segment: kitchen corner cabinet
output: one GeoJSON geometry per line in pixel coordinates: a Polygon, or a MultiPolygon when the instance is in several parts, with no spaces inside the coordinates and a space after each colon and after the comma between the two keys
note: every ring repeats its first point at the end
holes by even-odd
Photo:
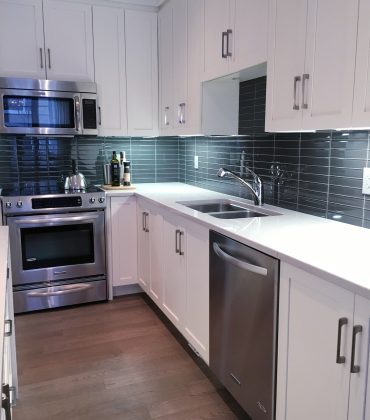
{"type": "Polygon", "coordinates": [[[0,0],[0,76],[15,77],[26,77],[42,79],[86,81],[94,81],[93,41],[91,5],[67,2],[59,0],[11,0],[0,0]]]}
{"type": "Polygon", "coordinates": [[[358,9],[358,0],[349,1],[345,0],[271,0],[270,7],[269,38],[267,80],[266,131],[295,131],[351,127],[357,31],[358,9]],[[342,28],[338,33],[337,28],[342,28]]]}
{"type": "Polygon", "coordinates": [[[128,197],[114,197],[108,198],[110,204],[108,208],[109,214],[107,229],[108,255],[110,260],[108,262],[111,281],[113,288],[120,286],[126,286],[138,283],[137,263],[138,259],[137,253],[136,208],[136,199],[133,195],[128,197]]]}
{"type": "Polygon", "coordinates": [[[205,18],[204,22],[205,56],[204,80],[208,80],[230,74],[249,67],[263,63],[267,60],[267,34],[268,12],[268,0],[261,0],[257,2],[253,0],[205,0],[205,18]]]}
{"type": "Polygon", "coordinates": [[[127,91],[127,110],[128,132],[128,136],[153,136],[158,135],[158,66],[157,13],[151,12],[125,9],[126,63],[127,91]]]}
{"type": "Polygon", "coordinates": [[[93,6],[94,45],[95,69],[95,81],[97,85],[98,101],[98,128],[100,136],[122,136],[127,135],[126,83],[125,46],[124,17],[124,9],[97,6],[93,6]]]}
{"type": "Polygon", "coordinates": [[[361,418],[370,418],[370,407],[366,398],[367,386],[369,379],[368,363],[369,351],[369,335],[370,301],[356,295],[349,291],[290,265],[282,263],[280,281],[279,329],[276,420],[309,420],[313,419],[338,420],[357,420],[361,418]]]}

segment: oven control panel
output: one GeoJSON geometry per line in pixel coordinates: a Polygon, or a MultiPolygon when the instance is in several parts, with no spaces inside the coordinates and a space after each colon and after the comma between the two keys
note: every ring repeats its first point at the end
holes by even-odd
{"type": "Polygon", "coordinates": [[[24,196],[18,197],[14,196],[8,197],[1,197],[2,210],[4,215],[11,215],[25,213],[48,213],[70,211],[85,211],[99,209],[105,209],[106,205],[106,201],[105,192],[99,192],[93,193],[80,193],[60,195],[30,196],[24,196]]]}

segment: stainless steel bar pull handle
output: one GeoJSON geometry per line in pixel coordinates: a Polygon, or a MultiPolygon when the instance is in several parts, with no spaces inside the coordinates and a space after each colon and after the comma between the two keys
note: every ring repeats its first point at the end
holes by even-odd
{"type": "Polygon", "coordinates": [[[43,70],[44,67],[43,60],[43,50],[40,46],[39,50],[40,52],[40,66],[43,70]]]}
{"type": "Polygon", "coordinates": [[[48,53],[48,68],[51,69],[51,52],[50,48],[47,49],[48,53]]]}
{"type": "Polygon", "coordinates": [[[101,108],[99,105],[98,110],[98,117],[99,115],[98,119],[98,123],[101,127],[102,123],[102,119],[101,108]]]}
{"type": "Polygon", "coordinates": [[[146,213],[144,212],[142,212],[142,229],[145,233],[146,231],[146,213]]]}
{"type": "Polygon", "coordinates": [[[297,84],[301,81],[301,77],[299,76],[295,76],[294,79],[293,97],[293,110],[299,110],[300,108],[298,104],[297,96],[298,92],[297,84]]]}
{"type": "Polygon", "coordinates": [[[180,115],[180,124],[185,124],[185,111],[186,103],[181,103],[179,104],[181,112],[180,115]]]}
{"type": "Polygon", "coordinates": [[[171,107],[167,106],[164,109],[164,124],[165,126],[169,126],[170,124],[167,113],[168,113],[168,112],[170,108],[171,107]]]}
{"type": "Polygon", "coordinates": [[[179,255],[183,256],[185,254],[183,250],[182,249],[182,237],[184,236],[184,232],[182,231],[180,231],[179,234],[179,255]]]}
{"type": "Polygon", "coordinates": [[[8,331],[5,331],[4,336],[6,337],[10,337],[12,335],[13,331],[13,323],[11,319],[7,319],[9,320],[5,320],[5,330],[7,325],[8,327],[9,325],[8,331]]]}
{"type": "Polygon", "coordinates": [[[227,36],[226,51],[226,56],[228,57],[232,57],[232,53],[229,49],[230,45],[230,37],[232,34],[232,30],[230,29],[229,28],[226,32],[227,36]]]}
{"type": "Polygon", "coordinates": [[[53,296],[57,296],[76,293],[90,289],[93,287],[91,284],[76,284],[78,285],[64,286],[64,289],[46,291],[44,292],[31,292],[27,294],[27,296],[32,297],[42,297],[53,296]]]}
{"type": "Polygon", "coordinates": [[[74,97],[75,123],[75,130],[78,131],[80,130],[80,98],[77,96],[74,97]]]}
{"type": "Polygon", "coordinates": [[[308,109],[308,104],[306,100],[306,85],[308,84],[305,82],[309,80],[309,74],[303,74],[302,79],[302,109],[308,109]]]}
{"type": "Polygon", "coordinates": [[[147,232],[148,234],[149,230],[149,223],[148,221],[149,217],[149,213],[145,212],[145,232],[147,232]]]}
{"type": "Polygon", "coordinates": [[[179,242],[179,238],[180,230],[178,229],[176,229],[175,234],[175,251],[178,255],[180,253],[179,244],[178,246],[179,242]]]}
{"type": "Polygon", "coordinates": [[[227,50],[225,54],[225,39],[227,39],[228,35],[227,31],[223,32],[222,33],[222,58],[226,58],[228,57],[227,52],[227,50]]]}
{"type": "Polygon", "coordinates": [[[351,373],[359,373],[360,371],[360,367],[359,365],[355,365],[356,342],[356,338],[359,333],[362,333],[363,329],[361,325],[355,325],[353,328],[352,341],[351,360],[351,367],[350,369],[351,373]]]}
{"type": "Polygon", "coordinates": [[[213,243],[213,249],[216,255],[220,258],[244,270],[256,273],[263,276],[267,276],[268,272],[268,270],[267,269],[263,267],[257,266],[246,261],[241,260],[230,255],[221,249],[220,247],[217,243],[213,243]]]}
{"type": "Polygon", "coordinates": [[[340,318],[338,322],[338,328],[337,343],[336,362],[338,364],[344,364],[346,359],[344,355],[343,357],[340,353],[341,351],[341,344],[342,330],[343,326],[344,326],[348,324],[348,318],[340,318]]]}

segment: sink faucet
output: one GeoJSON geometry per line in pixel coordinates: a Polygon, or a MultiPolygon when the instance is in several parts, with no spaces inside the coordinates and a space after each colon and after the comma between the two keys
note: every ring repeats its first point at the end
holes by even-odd
{"type": "Polygon", "coordinates": [[[222,178],[226,176],[232,177],[241,183],[245,186],[251,191],[253,195],[254,203],[257,206],[263,206],[263,186],[262,181],[257,174],[255,174],[252,170],[247,167],[244,168],[247,174],[252,175],[253,179],[252,185],[239,176],[235,173],[226,169],[221,167],[218,172],[217,176],[222,178]]]}

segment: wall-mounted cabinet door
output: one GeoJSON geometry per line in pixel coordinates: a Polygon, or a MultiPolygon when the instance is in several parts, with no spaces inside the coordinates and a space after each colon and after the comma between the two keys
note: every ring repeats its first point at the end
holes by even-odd
{"type": "Polygon", "coordinates": [[[157,135],[158,131],[158,69],[157,46],[157,16],[155,13],[132,10],[125,10],[126,57],[127,95],[127,103],[128,135],[135,136],[157,135]]]}
{"type": "Polygon", "coordinates": [[[39,79],[46,79],[45,66],[44,41],[43,27],[42,0],[0,0],[0,76],[5,77],[23,77],[39,79]]]}
{"type": "Polygon", "coordinates": [[[173,119],[172,117],[174,112],[173,107],[173,9],[171,3],[166,3],[164,7],[160,10],[158,15],[159,47],[159,87],[160,93],[159,128],[163,134],[171,134],[171,130],[173,129],[173,119]]]}
{"type": "Polygon", "coordinates": [[[352,127],[370,127],[370,46],[370,27],[369,23],[370,19],[370,2],[367,0],[360,0],[357,42],[356,65],[353,108],[352,127]]]}
{"type": "Polygon", "coordinates": [[[230,27],[229,17],[230,11],[230,0],[205,0],[205,18],[204,22],[205,34],[205,80],[213,79],[227,74],[229,67],[229,54],[231,51],[231,46],[229,42],[229,52],[228,49],[228,37],[226,32],[230,27]]]}
{"type": "Polygon", "coordinates": [[[94,6],[93,11],[94,41],[95,77],[98,93],[98,109],[99,135],[104,136],[127,136],[126,84],[125,51],[124,16],[124,9],[94,6]]]}
{"type": "Polygon", "coordinates": [[[267,87],[266,110],[266,131],[300,130],[302,122],[301,97],[302,75],[304,70],[306,32],[307,8],[307,0],[272,0],[270,4],[268,65],[267,66],[267,87]]]}
{"type": "Polygon", "coordinates": [[[44,22],[45,46],[47,77],[53,80],[90,81],[94,81],[93,37],[92,22],[92,8],[90,5],[60,1],[61,0],[44,0],[44,22]]]}
{"type": "Polygon", "coordinates": [[[307,28],[306,56],[304,73],[302,77],[302,92],[301,105],[303,109],[303,117],[302,130],[338,128],[347,128],[351,126],[356,48],[358,13],[358,0],[316,0],[308,2],[307,28]]]}
{"type": "Polygon", "coordinates": [[[233,73],[238,71],[267,61],[267,44],[268,22],[268,0],[231,0],[230,5],[230,21],[233,22],[233,32],[231,38],[231,48],[232,54],[229,61],[229,73],[233,73]]]}

